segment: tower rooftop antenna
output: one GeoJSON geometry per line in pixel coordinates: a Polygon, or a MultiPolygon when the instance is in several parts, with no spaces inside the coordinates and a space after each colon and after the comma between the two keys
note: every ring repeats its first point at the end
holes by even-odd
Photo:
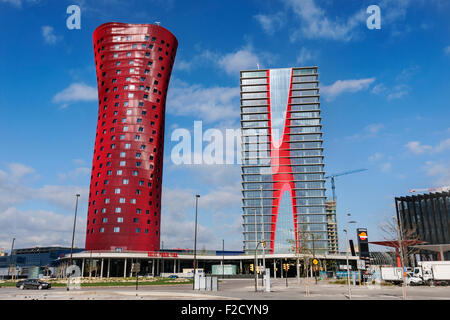
{"type": "Polygon", "coordinates": [[[159,26],[160,26],[161,22],[159,21],[155,21],[154,23],[159,26]]]}

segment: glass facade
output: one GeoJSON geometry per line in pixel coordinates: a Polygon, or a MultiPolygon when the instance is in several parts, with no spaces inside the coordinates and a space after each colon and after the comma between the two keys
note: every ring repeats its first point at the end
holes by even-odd
{"type": "Polygon", "coordinates": [[[241,115],[242,137],[242,182],[243,202],[244,248],[246,253],[254,252],[257,242],[264,240],[266,244],[266,252],[277,253],[288,253],[293,252],[300,239],[307,239],[300,247],[312,248],[313,236],[315,253],[328,253],[327,230],[327,218],[325,208],[324,168],[317,67],[313,68],[292,68],[246,71],[241,71],[241,115]],[[299,232],[305,232],[305,236],[300,237],[299,232]]]}
{"type": "MultiPolygon", "coordinates": [[[[437,244],[450,244],[450,192],[435,193],[402,197],[395,198],[397,214],[402,224],[404,230],[410,230],[414,231],[418,240],[425,241],[428,245],[437,244]]],[[[445,254],[445,260],[450,260],[450,251],[445,254]]]]}

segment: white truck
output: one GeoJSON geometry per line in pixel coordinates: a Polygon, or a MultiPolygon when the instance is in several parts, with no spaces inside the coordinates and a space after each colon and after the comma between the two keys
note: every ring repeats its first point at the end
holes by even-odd
{"type": "Polygon", "coordinates": [[[422,262],[418,262],[418,267],[414,267],[414,277],[418,277],[422,279],[426,284],[433,284],[450,285],[450,261],[424,261],[422,262]]]}
{"type": "Polygon", "coordinates": [[[402,274],[402,268],[396,267],[382,267],[381,270],[381,279],[387,282],[390,282],[396,284],[400,283],[403,281],[402,274]]]}
{"type": "MultiPolygon", "coordinates": [[[[382,280],[395,284],[400,284],[404,281],[403,280],[402,268],[398,267],[382,267],[381,270],[381,276],[382,280]]],[[[419,277],[415,277],[412,273],[413,272],[408,272],[409,267],[408,269],[407,267],[405,274],[405,280],[407,285],[419,285],[423,284],[423,280],[419,277]]]]}

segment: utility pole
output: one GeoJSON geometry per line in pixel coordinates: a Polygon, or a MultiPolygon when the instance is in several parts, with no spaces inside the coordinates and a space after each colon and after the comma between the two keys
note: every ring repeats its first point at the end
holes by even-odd
{"type": "Polygon", "coordinates": [[[196,197],[196,202],[195,221],[195,225],[194,244],[194,252],[193,269],[194,269],[193,276],[194,274],[193,283],[193,290],[195,290],[195,285],[196,267],[196,262],[197,264],[196,257],[196,253],[197,235],[197,225],[198,207],[198,200],[200,197],[201,196],[197,194],[195,197],[196,197]]]}
{"type": "MultiPolygon", "coordinates": [[[[73,229],[71,245],[70,256],[69,266],[73,265],[72,264],[72,258],[73,252],[74,240],[76,225],[77,210],[78,204],[78,200],[80,196],[80,194],[76,194],[76,203],[74,219],[73,229]]],[[[69,291],[70,281],[70,276],[71,276],[70,274],[67,278],[67,289],[65,290],[69,291]]],[[[66,275],[67,277],[67,274],[66,275]]]]}
{"type": "Polygon", "coordinates": [[[224,265],[225,267],[224,260],[224,238],[222,241],[222,279],[224,279],[224,265]]]}
{"type": "MultiPolygon", "coordinates": [[[[10,262],[9,265],[10,265],[8,269],[8,279],[10,274],[10,269],[12,269],[14,265],[13,262],[13,252],[15,240],[15,238],[13,238],[12,243],[10,254],[10,260],[9,258],[10,262]]],[[[14,273],[12,276],[13,277],[14,273]]]]}
{"type": "Polygon", "coordinates": [[[80,194],[76,194],[76,203],[74,219],[73,229],[72,238],[71,247],[70,256],[70,260],[69,265],[72,265],[72,258],[74,242],[75,230],[76,226],[77,208],[78,204],[78,200],[80,196],[80,194]]]}
{"type": "Polygon", "coordinates": [[[348,217],[352,216],[350,215],[352,214],[348,213],[346,215],[346,228],[344,231],[346,234],[346,254],[347,272],[347,280],[348,292],[348,296],[350,300],[352,299],[351,295],[350,280],[349,271],[350,273],[349,266],[349,262],[348,253],[349,249],[348,245],[349,241],[348,236],[348,224],[351,223],[356,223],[356,221],[348,221],[348,217]]]}
{"type": "Polygon", "coordinates": [[[403,246],[402,241],[403,243],[402,236],[402,229],[401,216],[402,215],[398,214],[397,225],[398,223],[398,235],[399,249],[400,259],[402,271],[402,299],[406,301],[407,296],[406,289],[406,283],[404,265],[404,253],[403,246]]]}

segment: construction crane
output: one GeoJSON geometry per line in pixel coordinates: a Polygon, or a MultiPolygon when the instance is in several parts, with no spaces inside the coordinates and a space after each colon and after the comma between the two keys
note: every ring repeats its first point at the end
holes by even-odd
{"type": "Polygon", "coordinates": [[[325,176],[325,179],[331,178],[332,193],[333,197],[333,201],[336,201],[335,188],[335,179],[336,177],[346,175],[360,172],[368,170],[369,169],[356,169],[358,170],[353,170],[340,173],[336,174],[328,175],[330,176],[325,176]]]}
{"type": "Polygon", "coordinates": [[[423,192],[443,192],[448,191],[450,190],[450,186],[445,186],[441,187],[435,188],[430,188],[414,189],[410,189],[409,191],[410,193],[423,192]]]}

